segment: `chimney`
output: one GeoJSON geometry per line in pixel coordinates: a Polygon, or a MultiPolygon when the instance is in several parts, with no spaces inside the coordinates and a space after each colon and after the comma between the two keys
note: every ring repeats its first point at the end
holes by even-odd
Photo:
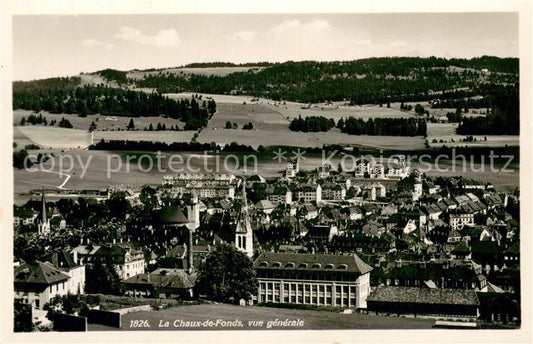
{"type": "Polygon", "coordinates": [[[113,242],[114,246],[116,243],[116,239],[114,237],[113,242]]]}
{"type": "Polygon", "coordinates": [[[147,282],[150,282],[150,273],[147,273],[147,282]]]}
{"type": "Polygon", "coordinates": [[[74,250],[73,255],[73,259],[75,264],[78,264],[78,254],[77,250],[74,250]]]}

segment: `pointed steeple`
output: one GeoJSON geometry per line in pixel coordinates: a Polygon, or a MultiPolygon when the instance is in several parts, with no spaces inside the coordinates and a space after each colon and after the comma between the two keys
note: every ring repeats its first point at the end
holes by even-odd
{"type": "Polygon", "coordinates": [[[47,221],[46,206],[45,196],[44,187],[42,191],[42,196],[41,200],[42,204],[41,217],[41,222],[44,223],[47,221]]]}
{"type": "Polygon", "coordinates": [[[50,231],[50,222],[48,218],[47,219],[46,206],[46,202],[45,198],[44,187],[42,191],[42,196],[41,200],[42,204],[41,216],[40,223],[38,223],[38,233],[44,235],[49,233],[50,231]]]}
{"type": "Polygon", "coordinates": [[[235,246],[241,251],[247,254],[248,258],[253,256],[253,233],[249,216],[248,210],[248,206],[246,197],[245,184],[243,183],[242,193],[242,197],[241,210],[238,217],[236,226],[235,235],[235,246]]]}

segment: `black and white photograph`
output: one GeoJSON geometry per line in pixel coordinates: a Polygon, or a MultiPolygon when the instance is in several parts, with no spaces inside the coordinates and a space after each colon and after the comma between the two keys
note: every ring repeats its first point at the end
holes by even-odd
{"type": "Polygon", "coordinates": [[[15,2],[6,2],[2,38],[3,193],[0,214],[3,256],[3,332],[11,333],[8,342],[52,340],[68,333],[74,341],[108,337],[115,341],[157,340],[161,334],[167,341],[252,342],[330,342],[401,341],[392,333],[403,333],[405,339],[445,342],[448,334],[464,342],[531,341],[531,228],[527,202],[531,189],[527,148],[530,144],[531,88],[531,2],[475,1],[466,8],[417,7],[408,2],[352,9],[337,2],[308,10],[304,2],[269,9],[266,4],[254,12],[231,4],[195,1],[182,8],[173,3],[165,10],[155,2],[135,2],[139,9],[119,8],[123,2],[102,1],[83,9],[67,3],[26,5],[19,11],[15,2]]]}

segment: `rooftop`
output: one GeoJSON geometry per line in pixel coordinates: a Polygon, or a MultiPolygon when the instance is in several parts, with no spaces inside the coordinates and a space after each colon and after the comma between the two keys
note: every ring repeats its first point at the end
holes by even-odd
{"type": "Polygon", "coordinates": [[[471,290],[451,289],[416,288],[414,287],[392,287],[379,287],[376,289],[368,296],[367,301],[406,303],[425,304],[463,305],[479,305],[479,300],[475,291],[471,290]]]}
{"type": "Polygon", "coordinates": [[[52,264],[48,262],[44,263],[39,261],[35,261],[33,262],[29,262],[17,267],[14,272],[14,277],[15,283],[21,283],[44,284],[49,285],[58,283],[69,279],[69,276],[53,266],[52,264]]]}
{"type": "Polygon", "coordinates": [[[325,271],[329,270],[354,272],[362,274],[369,272],[373,269],[361,260],[357,255],[310,254],[286,253],[282,253],[264,252],[254,261],[254,268],[259,269],[268,268],[272,268],[288,270],[316,270],[325,271]]]}

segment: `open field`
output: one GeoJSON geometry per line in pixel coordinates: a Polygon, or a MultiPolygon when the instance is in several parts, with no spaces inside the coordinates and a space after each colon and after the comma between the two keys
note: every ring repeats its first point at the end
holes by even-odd
{"type": "MultiPolygon", "coordinates": [[[[195,153],[177,152],[164,152],[159,170],[155,153],[144,153],[152,158],[153,168],[149,168],[148,158],[143,158],[140,162],[134,159],[127,163],[126,152],[94,151],[75,149],[62,153],[55,153],[55,158],[43,165],[43,169],[38,171],[31,171],[14,169],[14,186],[15,200],[17,204],[23,203],[31,197],[28,192],[32,190],[38,190],[42,188],[58,188],[62,185],[64,189],[74,190],[107,188],[111,185],[129,185],[133,187],[140,187],[146,184],[153,185],[159,185],[165,175],[178,173],[182,171],[193,172],[192,170],[211,172],[227,172],[239,175],[259,174],[265,177],[281,177],[280,171],[285,169],[285,161],[279,161],[267,156],[260,159],[255,164],[253,159],[248,159],[246,169],[241,161],[237,167],[234,160],[221,155],[200,155],[195,153]],[[169,166],[168,162],[171,155],[181,156],[182,161],[175,159],[173,165],[169,166]],[[63,164],[63,175],[59,174],[60,159],[63,164]],[[188,160],[190,168],[186,168],[188,160]],[[84,173],[84,166],[88,167],[84,173]]],[[[464,170],[461,160],[453,171],[451,161],[439,161],[439,167],[432,165],[430,171],[423,171],[430,176],[461,176],[491,183],[500,191],[512,191],[519,186],[519,177],[520,171],[518,163],[514,163],[506,168],[514,170],[508,173],[490,169],[486,160],[485,171],[479,172],[481,167],[480,163],[470,164],[468,160],[464,170]]],[[[304,153],[301,163],[302,170],[311,170],[324,164],[320,156],[312,156],[304,153]]],[[[411,168],[418,168],[420,165],[415,158],[411,163],[411,168]]],[[[293,156],[294,151],[288,151],[284,157],[289,158],[293,156]]],[[[333,159],[334,166],[338,165],[339,159],[333,159]]],[[[35,156],[40,151],[30,151],[35,156]]],[[[140,156],[143,152],[130,154],[140,156]]],[[[431,160],[425,159],[425,163],[431,160]]]]}
{"type": "Polygon", "coordinates": [[[328,110],[321,111],[321,107],[313,107],[303,110],[299,108],[304,104],[286,102],[285,104],[260,99],[258,102],[250,103],[250,98],[238,96],[214,96],[217,106],[217,112],[210,121],[208,125],[199,135],[198,142],[215,142],[222,145],[236,142],[254,147],[276,145],[308,147],[321,147],[325,144],[339,144],[354,145],[392,149],[418,149],[424,147],[424,139],[419,137],[358,136],[345,134],[334,128],[328,132],[308,133],[289,131],[288,127],[291,119],[300,115],[304,116],[319,115],[335,119],[352,115],[365,118],[370,117],[385,117],[404,116],[406,113],[393,109],[382,108],[378,106],[356,107],[329,105],[324,105],[328,110]],[[239,129],[224,129],[227,121],[238,124],[239,129]],[[250,121],[254,125],[254,130],[241,130],[242,126],[250,121]],[[224,97],[219,100],[215,97],[224,97]]]}
{"type": "Polygon", "coordinates": [[[101,139],[108,140],[119,140],[142,141],[147,141],[171,143],[176,142],[190,142],[196,131],[94,131],[94,143],[98,143],[101,139]]]}
{"type": "Polygon", "coordinates": [[[414,112],[405,112],[393,107],[387,108],[385,104],[381,108],[377,105],[368,105],[356,106],[329,104],[304,104],[292,102],[281,102],[283,103],[269,101],[265,105],[271,109],[280,113],[281,115],[289,120],[300,116],[304,117],[313,116],[322,116],[333,119],[337,122],[341,118],[353,117],[365,119],[382,117],[385,118],[405,118],[414,117],[414,112]]]}
{"type": "Polygon", "coordinates": [[[214,99],[217,104],[217,109],[219,104],[219,103],[236,104],[242,104],[243,102],[250,103],[253,97],[247,96],[239,96],[227,95],[213,94],[199,93],[183,92],[181,93],[167,93],[163,95],[167,96],[172,99],[179,99],[188,98],[190,99],[193,95],[197,95],[202,96],[202,100],[214,99]]]}
{"type": "Polygon", "coordinates": [[[19,148],[23,148],[26,144],[33,143],[38,145],[46,149],[58,149],[81,148],[85,148],[91,144],[91,134],[84,130],[42,126],[24,126],[22,127],[14,127],[14,142],[16,142],[19,148]]]}
{"type": "MultiPolygon", "coordinates": [[[[428,105],[424,107],[429,111],[430,115],[432,115],[438,118],[439,117],[446,117],[446,114],[450,112],[455,113],[456,109],[450,108],[442,108],[444,109],[436,108],[432,108],[428,105]]],[[[472,109],[467,113],[463,113],[463,117],[475,117],[486,116],[487,110],[486,108],[481,108],[479,109],[472,109]]]]}
{"type": "Polygon", "coordinates": [[[431,147],[440,147],[444,144],[449,147],[465,146],[474,147],[482,147],[487,146],[491,147],[512,146],[518,146],[520,142],[519,135],[473,135],[476,141],[470,142],[464,142],[462,141],[467,135],[457,135],[455,131],[458,125],[455,123],[428,123],[427,128],[428,126],[428,142],[431,147]]]}
{"type": "Polygon", "coordinates": [[[110,81],[112,82],[107,81],[104,77],[98,74],[91,74],[86,73],[78,75],[80,78],[80,82],[81,86],[92,85],[97,85],[102,84],[111,87],[119,87],[118,83],[115,81],[110,81]]]}
{"type": "MultiPolygon", "coordinates": [[[[131,313],[122,316],[122,330],[144,330],[140,328],[130,327],[131,322],[137,320],[148,320],[151,330],[288,330],[367,329],[430,329],[435,321],[431,319],[420,319],[396,317],[390,317],[353,313],[355,314],[345,314],[321,311],[298,310],[262,307],[246,307],[224,304],[206,304],[200,305],[182,306],[159,311],[131,313]],[[199,327],[173,327],[174,320],[191,321],[198,321],[213,320],[217,322],[217,318],[223,321],[230,321],[241,320],[243,327],[224,327],[220,326],[207,328],[199,327]],[[273,326],[267,328],[269,322],[288,320],[301,320],[300,326],[273,326]],[[263,321],[263,326],[254,326],[248,321],[263,321]],[[170,328],[159,327],[159,323],[169,321],[170,328]]],[[[100,326],[92,328],[91,324],[89,330],[101,330],[100,326]]]]}
{"type": "Polygon", "coordinates": [[[254,129],[267,130],[283,130],[287,131],[290,122],[278,112],[269,108],[265,105],[252,103],[246,105],[235,103],[221,103],[217,105],[217,112],[208,123],[207,129],[224,129],[227,121],[237,124],[240,129],[243,125],[252,122],[254,129]]]}
{"type": "MultiPolygon", "coordinates": [[[[409,112],[400,110],[400,104],[391,104],[391,108],[386,108],[385,104],[381,107],[372,104],[368,105],[355,106],[351,106],[346,102],[306,104],[288,101],[274,101],[269,99],[259,98],[255,98],[248,96],[244,96],[205,94],[197,93],[204,98],[213,98],[217,103],[217,111],[222,104],[241,104],[246,103],[245,107],[254,104],[262,105],[271,111],[279,114],[288,121],[299,116],[305,117],[310,116],[323,116],[328,118],[332,118],[336,121],[341,118],[345,118],[350,116],[364,119],[381,117],[396,118],[406,118],[415,116],[414,111],[409,112]],[[254,103],[251,99],[255,99],[254,103]]],[[[170,93],[165,95],[175,99],[190,98],[194,93],[185,92],[183,93],[170,93]]],[[[221,112],[222,116],[227,113],[221,112]]]]}
{"type": "Polygon", "coordinates": [[[239,72],[245,72],[251,69],[262,69],[265,67],[260,67],[248,66],[244,67],[238,66],[233,67],[217,67],[195,68],[186,67],[174,68],[168,68],[163,70],[151,71],[131,71],[126,74],[128,78],[136,79],[140,79],[147,75],[156,75],[160,73],[168,73],[176,75],[185,74],[191,74],[209,76],[225,76],[232,73],[239,72]]]}
{"type": "Polygon", "coordinates": [[[227,144],[234,141],[242,144],[249,145],[256,148],[260,145],[267,146],[275,145],[305,147],[321,147],[325,144],[354,145],[364,147],[369,147],[400,150],[419,149],[424,147],[424,141],[423,137],[370,136],[359,136],[342,133],[337,129],[326,132],[311,133],[295,132],[291,132],[287,129],[283,130],[256,130],[228,129],[211,129],[207,128],[202,131],[198,137],[198,141],[207,143],[212,142],[219,144],[227,144]]]}
{"type": "MultiPolygon", "coordinates": [[[[131,118],[133,118],[136,129],[142,130],[152,124],[154,128],[160,123],[168,127],[177,125],[182,130],[185,124],[185,123],[177,119],[158,117],[129,117],[115,116],[89,115],[86,117],[81,117],[76,114],[53,114],[43,111],[42,115],[46,118],[49,124],[53,120],[59,121],[63,118],[67,119],[72,125],[74,129],[79,129],[88,130],[93,120],[97,127],[96,131],[103,130],[125,130],[131,118]]],[[[35,112],[28,110],[13,110],[13,124],[18,125],[23,117],[27,117],[35,112]]],[[[26,125],[31,126],[31,124],[26,125]]]]}

